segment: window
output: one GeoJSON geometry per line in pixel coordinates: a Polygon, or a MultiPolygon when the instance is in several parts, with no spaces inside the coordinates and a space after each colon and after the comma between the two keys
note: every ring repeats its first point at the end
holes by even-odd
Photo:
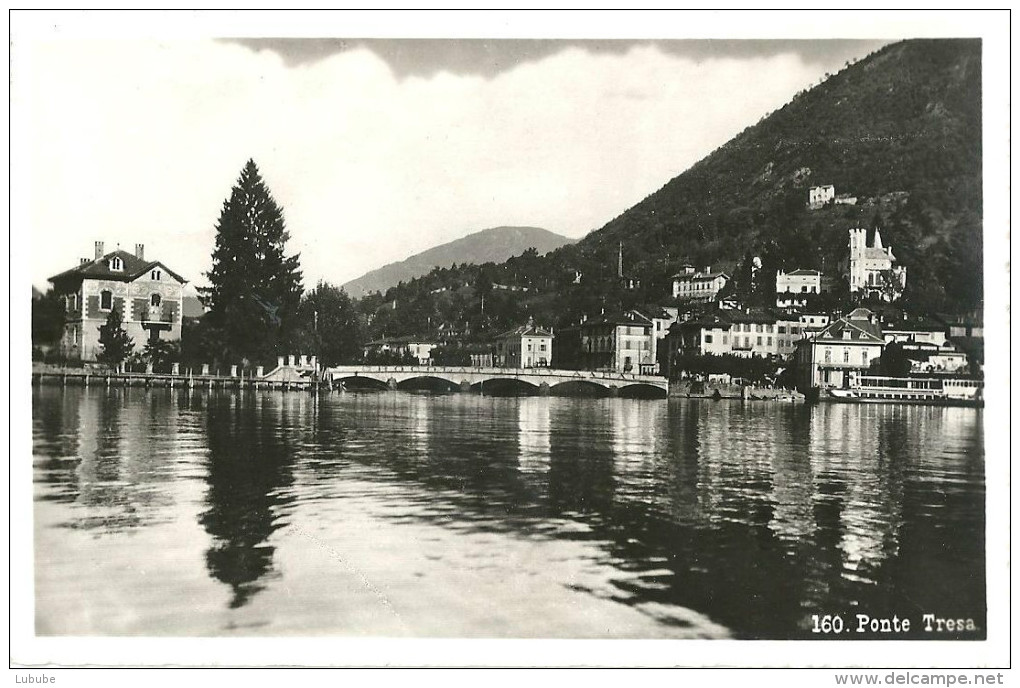
{"type": "Polygon", "coordinates": [[[150,306],[157,307],[161,305],[161,295],[153,293],[150,298],[150,306]]]}
{"type": "Polygon", "coordinates": [[[867,349],[863,349],[862,352],[862,361],[864,365],[868,365],[869,361],[869,353],[867,349]]]}
{"type": "Polygon", "coordinates": [[[756,339],[756,345],[761,346],[762,342],[762,338],[761,336],[757,336],[756,339]]]}
{"type": "Polygon", "coordinates": [[[150,274],[150,279],[156,281],[161,281],[161,269],[153,269],[150,274]]]}
{"type": "Polygon", "coordinates": [[[770,336],[768,337],[767,338],[767,346],[771,347],[773,342],[773,338],[770,336]]]}
{"type": "Polygon", "coordinates": [[[713,336],[710,334],[705,334],[704,339],[706,344],[711,344],[713,341],[713,336]]]}
{"type": "Polygon", "coordinates": [[[786,334],[786,327],[782,325],[778,325],[778,334],[786,334]]]}
{"type": "Polygon", "coordinates": [[[112,310],[112,292],[108,290],[103,290],[100,294],[100,310],[112,310]]]}
{"type": "Polygon", "coordinates": [[[109,269],[112,271],[123,271],[123,260],[119,257],[115,256],[109,260],[109,269]]]}
{"type": "Polygon", "coordinates": [[[824,353],[824,360],[826,363],[830,363],[832,358],[832,355],[831,348],[826,347],[824,353]]]}
{"type": "Polygon", "coordinates": [[[843,353],[843,362],[845,363],[849,363],[850,359],[850,349],[848,348],[844,348],[843,353]]]}
{"type": "Polygon", "coordinates": [[[728,343],[728,337],[727,335],[723,335],[722,338],[722,343],[723,345],[727,345],[728,343]]]}
{"type": "Polygon", "coordinates": [[[541,351],[545,352],[547,349],[547,344],[543,342],[543,343],[540,344],[540,351],[541,351]]]}

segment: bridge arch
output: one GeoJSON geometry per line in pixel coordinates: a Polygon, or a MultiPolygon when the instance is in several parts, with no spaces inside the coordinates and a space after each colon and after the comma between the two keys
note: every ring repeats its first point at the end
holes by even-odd
{"type": "Polygon", "coordinates": [[[654,399],[665,399],[668,395],[667,391],[661,387],[644,383],[627,384],[619,388],[619,396],[629,398],[654,399]]]}
{"type": "Polygon", "coordinates": [[[432,374],[423,374],[419,375],[406,376],[396,382],[396,388],[400,390],[454,391],[460,388],[459,383],[445,376],[432,374]]]}
{"type": "Polygon", "coordinates": [[[333,375],[333,387],[339,387],[342,382],[345,389],[354,390],[384,390],[388,389],[387,380],[369,375],[349,374],[351,375],[333,375]]]}
{"type": "Polygon", "coordinates": [[[550,390],[552,394],[570,396],[597,397],[606,397],[611,395],[609,387],[601,381],[583,378],[563,381],[553,385],[550,390]]]}
{"type": "Polygon", "coordinates": [[[470,385],[471,391],[494,395],[511,395],[520,393],[533,394],[538,394],[540,390],[540,385],[512,376],[486,376],[482,379],[470,385]]]}

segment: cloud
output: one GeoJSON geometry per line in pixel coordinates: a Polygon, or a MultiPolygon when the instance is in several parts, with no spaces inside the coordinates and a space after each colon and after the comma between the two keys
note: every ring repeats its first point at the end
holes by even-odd
{"type": "Polygon", "coordinates": [[[254,51],[237,43],[207,40],[141,41],[54,40],[15,45],[14,100],[26,112],[30,217],[35,242],[31,271],[37,284],[89,254],[93,239],[129,247],[137,243],[195,282],[209,266],[217,215],[246,159],[254,158],[285,213],[291,235],[290,251],[300,251],[308,285],[322,278],[339,284],[380,265],[483,228],[507,224],[538,226],[577,237],[604,224],[834,67],[801,60],[795,53],[691,58],[649,42],[603,53],[572,44],[489,75],[437,70],[424,74],[399,73],[387,59],[361,45],[294,66],[273,50],[254,51]]]}

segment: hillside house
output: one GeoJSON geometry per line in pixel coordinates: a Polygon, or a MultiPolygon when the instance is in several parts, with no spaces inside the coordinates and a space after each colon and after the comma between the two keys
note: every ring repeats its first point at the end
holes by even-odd
{"type": "Polygon", "coordinates": [[[820,271],[808,269],[797,269],[787,273],[780,269],[776,275],[776,306],[781,308],[788,307],[802,307],[807,305],[809,296],[820,294],[823,290],[823,276],[820,271]]]}
{"type": "Polygon", "coordinates": [[[896,260],[891,247],[883,246],[880,231],[876,228],[871,244],[867,239],[868,229],[852,227],[849,231],[849,253],[847,262],[850,293],[862,293],[867,296],[875,296],[885,301],[892,301],[901,296],[906,284],[906,267],[896,265],[896,260]]]}
{"type": "Polygon", "coordinates": [[[61,355],[68,359],[95,361],[102,350],[99,328],[104,325],[112,310],[116,309],[121,315],[123,328],[131,338],[137,351],[141,351],[148,343],[163,340],[177,340],[181,339],[183,290],[186,280],[161,262],[145,260],[143,244],[136,244],[134,254],[118,249],[109,253],[104,253],[104,242],[97,240],[93,259],[82,258],[78,266],[49,278],[55,292],[63,298],[65,306],[65,323],[60,345],[61,355]]]}
{"type": "Polygon", "coordinates": [[[682,301],[693,302],[710,302],[716,300],[719,293],[725,286],[731,277],[726,272],[713,272],[709,266],[702,271],[696,271],[690,266],[684,266],[681,273],[673,276],[672,281],[672,296],[682,301]]]}
{"type": "Polygon", "coordinates": [[[809,188],[809,194],[808,207],[811,209],[820,209],[827,203],[834,201],[836,195],[834,185],[824,185],[809,188]]]}

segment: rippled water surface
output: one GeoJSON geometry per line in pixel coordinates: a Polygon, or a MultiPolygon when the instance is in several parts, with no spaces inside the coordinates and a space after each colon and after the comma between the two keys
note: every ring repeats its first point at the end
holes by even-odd
{"type": "Polygon", "coordinates": [[[814,638],[812,615],[863,613],[916,619],[914,636],[923,637],[921,614],[972,618],[978,630],[939,637],[984,638],[984,474],[981,412],[975,409],[655,400],[361,393],[315,397],[301,393],[72,388],[43,387],[33,390],[36,628],[41,635],[345,635],[451,637],[814,638]]]}

